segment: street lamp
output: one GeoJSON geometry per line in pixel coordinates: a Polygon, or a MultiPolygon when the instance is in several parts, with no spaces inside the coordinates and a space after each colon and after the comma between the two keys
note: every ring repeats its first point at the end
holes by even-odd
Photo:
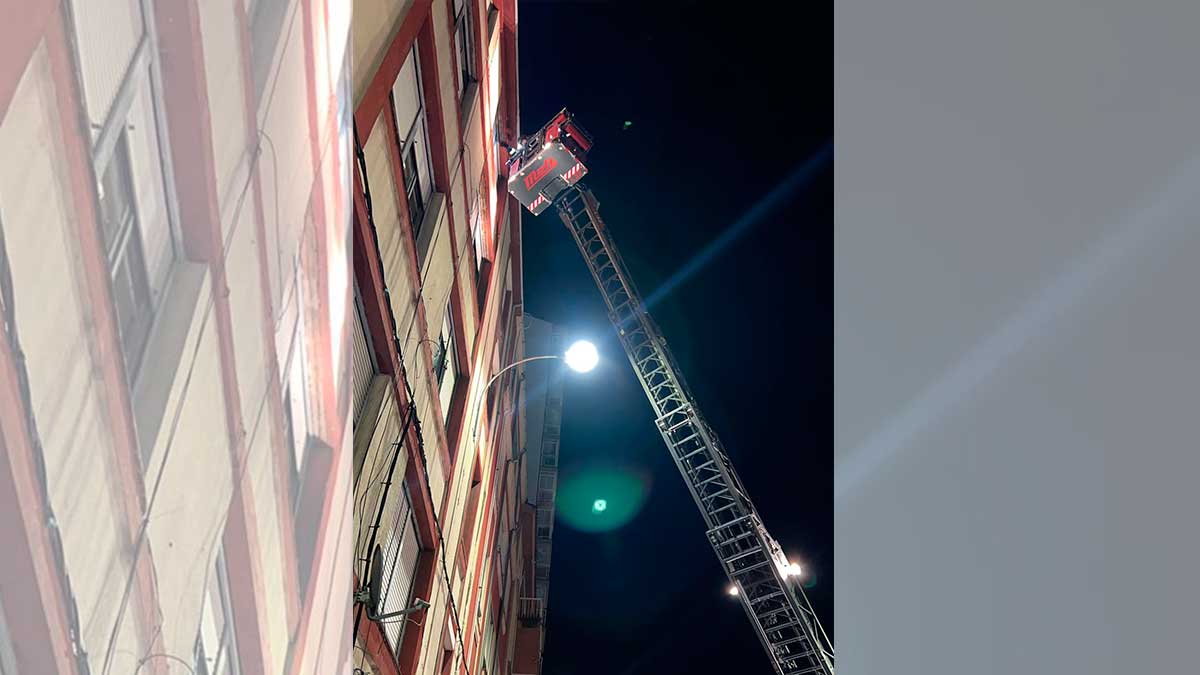
{"type": "Polygon", "coordinates": [[[591,371],[597,364],[599,360],[598,352],[593,344],[584,340],[574,342],[563,356],[564,360],[568,366],[577,372],[584,373],[591,371]]]}
{"type": "Polygon", "coordinates": [[[577,372],[584,373],[589,372],[598,364],[599,358],[596,348],[590,341],[580,340],[571,345],[564,354],[540,355],[527,357],[510,364],[496,373],[492,377],[484,387],[481,393],[486,392],[497,379],[510,369],[532,361],[541,360],[555,359],[564,361],[568,367],[577,372]]]}
{"type": "Polygon", "coordinates": [[[570,368],[576,372],[585,373],[591,371],[598,364],[599,358],[597,349],[591,342],[584,340],[577,340],[562,354],[539,355],[524,358],[506,366],[494,374],[480,391],[473,406],[474,412],[472,416],[474,430],[472,438],[477,438],[478,430],[479,405],[493,383],[508,371],[516,367],[533,361],[554,359],[561,360],[570,368]]]}

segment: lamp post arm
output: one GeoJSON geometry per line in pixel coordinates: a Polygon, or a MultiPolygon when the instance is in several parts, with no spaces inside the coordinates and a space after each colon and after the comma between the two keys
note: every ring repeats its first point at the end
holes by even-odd
{"type": "Polygon", "coordinates": [[[526,358],[515,362],[507,366],[499,371],[490,379],[480,393],[481,397],[499,377],[509,370],[517,366],[533,361],[551,359],[561,359],[562,357],[558,355],[540,355],[526,358]]]}
{"type": "Polygon", "coordinates": [[[562,359],[561,355],[540,355],[525,358],[517,361],[503,368],[492,376],[483,388],[479,392],[472,404],[471,425],[473,429],[472,436],[473,441],[478,438],[479,407],[491,385],[501,376],[508,371],[518,366],[532,361],[552,359],[562,359]]]}

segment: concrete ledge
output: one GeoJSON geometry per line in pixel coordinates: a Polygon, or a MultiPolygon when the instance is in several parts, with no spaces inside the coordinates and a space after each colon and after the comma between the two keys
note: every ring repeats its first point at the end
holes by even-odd
{"type": "Polygon", "coordinates": [[[160,310],[148,339],[139,378],[133,389],[133,404],[140,452],[144,471],[150,467],[150,455],[164,429],[165,415],[176,382],[182,376],[186,377],[182,367],[187,361],[186,355],[194,352],[200,335],[200,327],[211,296],[211,285],[208,265],[181,260],[176,262],[171,281],[160,305],[160,310]]]}

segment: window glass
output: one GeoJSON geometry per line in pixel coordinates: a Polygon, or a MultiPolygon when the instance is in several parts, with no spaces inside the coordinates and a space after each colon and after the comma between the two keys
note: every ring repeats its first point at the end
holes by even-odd
{"type": "Polygon", "coordinates": [[[219,553],[214,568],[208,576],[208,584],[205,589],[200,628],[196,639],[193,672],[199,675],[236,675],[240,673],[235,642],[227,573],[223,553],[219,553]]]}
{"type": "Polygon", "coordinates": [[[461,100],[467,88],[474,80],[471,19],[471,14],[468,3],[463,0],[454,0],[454,6],[455,17],[454,36],[457,65],[456,82],[459,95],[461,100]]]}
{"type": "Polygon", "coordinates": [[[433,192],[432,160],[428,145],[428,130],[422,85],[419,73],[419,59],[415,46],[406,59],[392,90],[398,139],[403,164],[405,189],[414,238],[419,233],[433,192]]]}
{"type": "Polygon", "coordinates": [[[136,377],[153,317],[153,309],[139,223],[135,209],[126,135],[122,131],[97,187],[100,210],[100,228],[104,241],[112,282],[112,288],[127,374],[132,382],[136,377]]]}
{"type": "Polygon", "coordinates": [[[439,384],[439,397],[444,422],[449,419],[449,409],[458,375],[458,367],[457,358],[450,307],[447,307],[438,343],[434,361],[435,375],[439,384]]]}

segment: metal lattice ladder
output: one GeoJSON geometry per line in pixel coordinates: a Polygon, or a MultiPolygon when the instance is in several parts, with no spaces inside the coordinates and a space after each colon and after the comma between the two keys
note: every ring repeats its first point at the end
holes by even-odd
{"type": "Polygon", "coordinates": [[[566,189],[556,202],[559,215],[574,238],[605,301],[612,324],[654,410],[658,428],[705,521],[708,537],[778,675],[833,674],[834,650],[797,580],[785,574],[786,559],[763,525],[713,429],[706,423],[676,364],[661,333],[647,311],[599,214],[598,202],[587,188],[579,184],[566,189]]]}

